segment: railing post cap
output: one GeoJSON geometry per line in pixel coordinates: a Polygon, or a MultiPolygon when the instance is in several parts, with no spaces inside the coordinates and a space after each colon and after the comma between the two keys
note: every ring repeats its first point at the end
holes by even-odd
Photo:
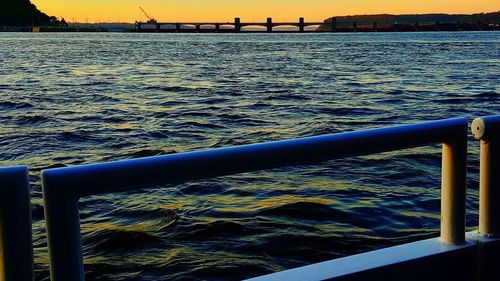
{"type": "Polygon", "coordinates": [[[471,125],[471,129],[472,133],[477,140],[479,140],[483,139],[486,133],[486,128],[484,120],[481,118],[478,118],[474,119],[471,125]]]}
{"type": "Polygon", "coordinates": [[[493,138],[497,138],[500,134],[500,115],[491,115],[493,116],[488,116],[477,118],[472,122],[471,129],[473,134],[476,139],[481,140],[487,140],[493,138]]]}

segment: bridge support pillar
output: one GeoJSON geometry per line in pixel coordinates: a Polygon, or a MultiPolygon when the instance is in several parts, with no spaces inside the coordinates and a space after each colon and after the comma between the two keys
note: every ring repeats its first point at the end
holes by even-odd
{"type": "Polygon", "coordinates": [[[220,24],[215,24],[215,32],[220,32],[220,24]]]}
{"type": "Polygon", "coordinates": [[[355,21],[352,25],[352,28],[355,33],[357,30],[357,24],[355,21]]]}
{"type": "Polygon", "coordinates": [[[201,25],[200,24],[196,24],[195,27],[195,32],[200,32],[201,30],[201,25]]]}
{"type": "Polygon", "coordinates": [[[137,31],[140,32],[142,31],[142,25],[140,22],[136,24],[137,28],[137,31]]]}
{"type": "Polygon", "coordinates": [[[234,23],[235,32],[241,32],[241,22],[240,18],[235,18],[234,23]]]}
{"type": "Polygon", "coordinates": [[[180,23],[176,23],[176,31],[179,32],[181,31],[181,24],[180,23]]]}
{"type": "Polygon", "coordinates": [[[273,29],[272,18],[267,18],[267,25],[266,23],[267,28],[267,32],[272,32],[273,29]]]}
{"type": "Polygon", "coordinates": [[[414,24],[414,27],[415,31],[419,31],[419,23],[417,20],[414,24]]]}
{"type": "Polygon", "coordinates": [[[332,17],[331,26],[331,30],[332,32],[336,32],[337,30],[337,19],[335,16],[333,19],[332,17]]]}
{"type": "Polygon", "coordinates": [[[378,22],[374,22],[373,25],[373,30],[376,31],[378,30],[378,22]]]}
{"type": "Polygon", "coordinates": [[[305,22],[303,17],[299,18],[299,30],[300,32],[304,32],[305,30],[305,22]]]}
{"type": "Polygon", "coordinates": [[[156,25],[156,32],[161,32],[161,26],[158,22],[156,25]]]}

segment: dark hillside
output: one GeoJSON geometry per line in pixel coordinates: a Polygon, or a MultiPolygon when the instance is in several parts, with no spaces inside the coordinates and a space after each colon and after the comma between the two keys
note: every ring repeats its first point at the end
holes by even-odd
{"type": "MultiPolygon", "coordinates": [[[[464,14],[419,14],[397,15],[384,14],[372,15],[364,15],[342,16],[335,17],[338,23],[347,22],[382,22],[406,24],[417,22],[466,22],[475,23],[480,21],[482,22],[499,23],[500,19],[500,11],[498,12],[474,14],[470,15],[464,14]]],[[[325,22],[331,22],[332,18],[325,20],[325,22]]]]}
{"type": "Polygon", "coordinates": [[[351,26],[356,22],[358,27],[364,24],[372,24],[377,23],[379,28],[387,25],[396,26],[394,25],[402,26],[429,25],[433,25],[437,27],[446,27],[452,24],[458,29],[463,29],[465,30],[469,28],[476,29],[484,29],[489,27],[494,28],[498,28],[500,21],[500,11],[498,12],[471,14],[416,14],[394,15],[388,14],[366,15],[338,16],[324,20],[325,24],[318,29],[321,30],[327,30],[331,29],[332,21],[335,20],[335,22],[339,27],[346,26],[351,26]]]}
{"type": "Polygon", "coordinates": [[[52,21],[56,21],[56,19],[52,17],[52,18],[40,11],[28,0],[0,0],[0,25],[11,26],[18,26],[41,25],[48,25],[52,21]]]}

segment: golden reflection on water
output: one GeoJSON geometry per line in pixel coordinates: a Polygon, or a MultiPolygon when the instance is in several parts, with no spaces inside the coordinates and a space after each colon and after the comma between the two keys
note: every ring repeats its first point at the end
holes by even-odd
{"type": "MultiPolygon", "coordinates": [[[[141,255],[136,253],[134,254],[128,254],[121,256],[106,255],[104,254],[96,255],[89,257],[85,257],[83,258],[85,266],[90,265],[108,264],[112,264],[116,266],[119,265],[142,264],[145,265],[154,262],[157,258],[146,255],[141,255]]],[[[131,278],[135,275],[139,275],[140,273],[127,272],[127,277],[131,278]]]]}
{"type": "Polygon", "coordinates": [[[440,218],[440,214],[436,213],[426,212],[408,211],[401,211],[400,213],[405,216],[409,218],[411,217],[418,218],[426,218],[439,220],[440,218]]]}
{"type": "Polygon", "coordinates": [[[354,184],[346,181],[342,181],[337,179],[327,178],[315,178],[317,179],[310,180],[307,184],[307,185],[315,188],[316,189],[327,190],[349,190],[358,189],[361,187],[359,186],[354,184]]]}
{"type": "Polygon", "coordinates": [[[74,69],[70,70],[70,73],[73,75],[77,76],[81,76],[89,74],[89,73],[84,71],[81,69],[74,69]]]}
{"type": "Polygon", "coordinates": [[[108,124],[107,127],[112,129],[121,130],[131,130],[137,127],[132,123],[111,123],[113,124],[108,124]]]}
{"type": "Polygon", "coordinates": [[[271,198],[265,200],[261,200],[256,202],[256,206],[263,207],[273,207],[280,206],[285,204],[289,204],[301,202],[315,203],[327,205],[331,205],[334,204],[339,203],[339,201],[334,199],[320,198],[309,197],[291,196],[281,196],[277,197],[271,198]]]}
{"type": "Polygon", "coordinates": [[[164,257],[162,258],[166,261],[171,261],[175,260],[178,255],[182,252],[190,248],[175,248],[170,251],[167,251],[164,257]]]}
{"type": "Polygon", "coordinates": [[[293,131],[291,128],[281,128],[271,127],[269,128],[260,128],[257,130],[253,130],[253,132],[257,132],[273,134],[288,134],[293,131]]]}
{"type": "Polygon", "coordinates": [[[132,111],[155,112],[160,113],[158,112],[163,112],[179,110],[179,106],[157,106],[149,104],[141,104],[137,102],[133,101],[135,103],[131,104],[126,103],[114,104],[108,107],[113,110],[127,111],[125,112],[132,111]]]}
{"type": "Polygon", "coordinates": [[[143,221],[130,224],[125,224],[125,225],[114,223],[105,222],[90,224],[82,224],[81,229],[82,227],[82,233],[86,233],[97,232],[104,230],[110,231],[108,230],[131,231],[137,231],[142,232],[153,231],[157,229],[158,223],[154,221],[143,221]]]}

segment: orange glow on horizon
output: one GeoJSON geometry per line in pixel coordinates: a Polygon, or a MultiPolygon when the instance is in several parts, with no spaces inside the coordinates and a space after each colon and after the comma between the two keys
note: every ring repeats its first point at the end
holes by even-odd
{"type": "Polygon", "coordinates": [[[393,14],[448,13],[454,14],[461,13],[467,14],[485,12],[500,11],[500,2],[489,0],[425,0],[417,1],[383,0],[376,1],[368,0],[359,0],[343,1],[321,0],[310,1],[302,0],[255,0],[249,1],[219,0],[208,1],[200,0],[144,0],[140,1],[132,0],[76,0],[71,2],[60,0],[31,0],[42,11],[52,16],[63,17],[68,21],[87,22],[126,22],[145,21],[146,18],[139,9],[139,6],[143,7],[151,16],[159,21],[167,22],[184,21],[209,21],[232,22],[235,17],[239,17],[244,21],[256,21],[263,22],[268,17],[272,17],[277,21],[296,21],[300,17],[305,17],[307,21],[321,21],[332,16],[388,13],[393,14]]]}

